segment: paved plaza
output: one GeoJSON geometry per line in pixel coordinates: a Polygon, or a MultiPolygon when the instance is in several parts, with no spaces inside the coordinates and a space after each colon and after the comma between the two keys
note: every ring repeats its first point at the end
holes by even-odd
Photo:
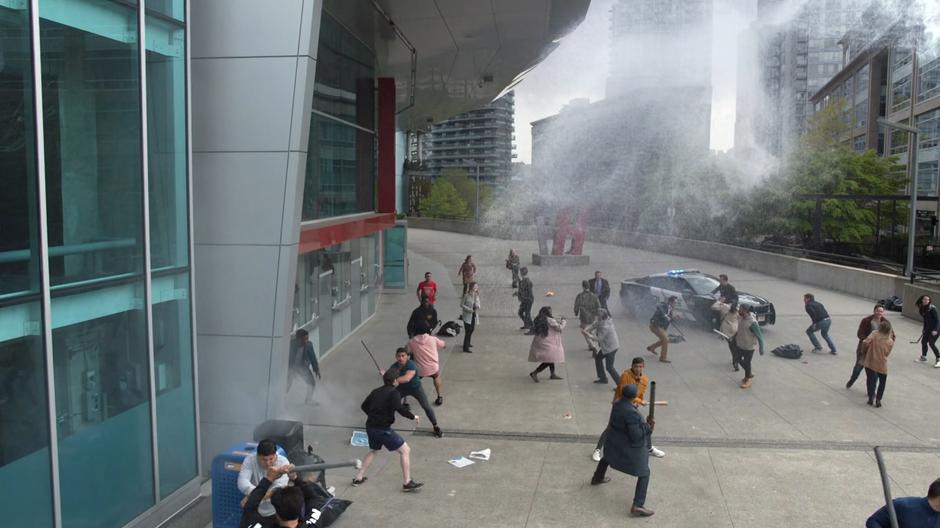
{"type": "MultiPolygon", "coordinates": [[[[864,299],[692,259],[592,243],[584,245],[592,264],[584,267],[529,268],[536,295],[533,312],[545,304],[570,320],[564,338],[567,362],[557,371],[564,380],[532,383],[527,355],[531,337],[522,335],[504,259],[512,246],[528,261],[536,242],[509,241],[414,229],[409,231],[410,286],[407,291],[382,294],[376,316],[322,360],[323,377],[313,406],[304,406],[301,386],[290,395],[290,418],[304,421],[306,441],[327,460],[365,457],[366,449],[348,446],[353,429],[364,430],[365,417],[358,405],[381,382],[359,341],[364,339],[385,367],[394,361],[394,349],[406,343],[405,324],[417,301],[413,289],[425,271],[431,271],[440,288],[436,305],[441,320],[457,319],[457,268],[467,253],[475,256],[483,305],[471,355],[460,352],[462,337],[450,338],[442,358],[445,404],[435,410],[446,437],[436,440],[423,416],[419,427],[399,416],[395,425],[412,446],[412,476],[426,485],[419,494],[401,494],[398,455],[383,453],[370,470],[368,484],[350,488],[352,470],[331,470],[327,478],[339,497],[354,501],[336,527],[376,526],[403,523],[417,527],[551,527],[596,526],[719,527],[862,526],[868,515],[884,503],[871,446],[883,445],[895,495],[925,495],[928,484],[940,475],[940,424],[936,410],[940,370],[916,361],[920,346],[907,343],[919,334],[920,323],[888,313],[899,339],[891,356],[883,409],[865,405],[864,376],[851,391],[844,388],[855,359],[856,329],[860,318],[870,313],[875,299],[864,299]],[[668,453],[664,459],[651,459],[651,482],[647,505],[657,513],[649,519],[628,518],[635,478],[611,471],[612,483],[594,488],[588,484],[595,465],[589,457],[610,410],[611,387],[595,384],[594,365],[572,313],[574,297],[595,269],[602,270],[612,285],[611,308],[621,343],[616,368],[627,369],[633,356],[645,357],[649,379],[657,381],[657,396],[670,404],[657,410],[654,444],[668,453]],[[777,324],[764,328],[768,354],[754,357],[754,387],[739,389],[741,373],[732,372],[727,345],[711,333],[684,327],[688,342],[670,347],[671,364],[662,364],[644,350],[653,340],[646,321],[628,318],[619,304],[619,281],[676,268],[694,268],[711,274],[726,273],[738,289],[769,298],[777,308],[777,324]],[[808,291],[826,306],[833,320],[831,332],[840,354],[813,354],[804,332],[809,323],[801,298],[808,291]],[[492,458],[459,470],[446,461],[484,448],[492,449],[492,458]],[[774,346],[798,342],[806,353],[802,360],[785,360],[768,353],[774,346]]],[[[423,381],[426,392],[434,394],[430,380],[423,381]]]]}

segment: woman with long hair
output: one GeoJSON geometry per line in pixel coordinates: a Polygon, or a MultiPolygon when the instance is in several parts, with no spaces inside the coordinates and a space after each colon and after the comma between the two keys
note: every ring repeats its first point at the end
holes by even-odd
{"type": "Polygon", "coordinates": [[[886,319],[882,319],[877,331],[871,333],[864,341],[865,358],[863,362],[867,378],[867,388],[868,404],[877,407],[881,407],[884,393],[887,375],[887,361],[894,344],[892,328],[890,323],[886,319]]]}
{"type": "Polygon", "coordinates": [[[931,299],[929,295],[921,295],[917,300],[915,304],[923,320],[923,328],[921,338],[921,354],[920,361],[925,362],[927,359],[927,350],[929,345],[936,358],[935,368],[940,368],[940,353],[936,344],[940,330],[940,316],[935,306],[931,303],[931,299]]]}
{"type": "Polygon", "coordinates": [[[476,271],[476,266],[472,259],[472,255],[467,255],[465,259],[458,270],[458,274],[461,278],[463,285],[463,290],[461,295],[465,295],[467,293],[469,284],[473,282],[476,271]]]}
{"type": "Polygon", "coordinates": [[[471,337],[475,329],[478,322],[480,303],[479,288],[476,282],[471,282],[468,286],[468,292],[462,297],[461,306],[461,318],[464,328],[463,352],[470,353],[472,348],[471,337]]]}
{"type": "Polygon", "coordinates": [[[533,331],[534,335],[529,354],[528,361],[538,363],[538,367],[529,374],[534,382],[539,383],[538,373],[548,368],[550,372],[550,379],[555,380],[564,379],[555,374],[556,363],[564,363],[564,352],[562,338],[562,333],[566,325],[566,320],[563,316],[560,320],[553,319],[551,307],[544,306],[539,311],[533,322],[533,331]]]}

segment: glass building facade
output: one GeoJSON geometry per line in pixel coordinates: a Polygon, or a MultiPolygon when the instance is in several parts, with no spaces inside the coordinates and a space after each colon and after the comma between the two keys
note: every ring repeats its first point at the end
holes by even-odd
{"type": "Polygon", "coordinates": [[[187,54],[186,7],[182,0],[0,0],[0,255],[0,496],[19,507],[4,509],[10,525],[97,527],[117,527],[135,519],[197,477],[197,435],[193,359],[187,117],[187,54]]]}
{"type": "MultiPolygon", "coordinates": [[[[303,200],[302,225],[316,227],[318,221],[357,213],[373,213],[376,208],[376,145],[375,54],[368,44],[342,25],[324,9],[321,20],[303,200]]],[[[381,231],[311,251],[302,251],[298,258],[293,311],[293,329],[307,329],[318,353],[323,355],[374,313],[381,274],[381,231]]]]}

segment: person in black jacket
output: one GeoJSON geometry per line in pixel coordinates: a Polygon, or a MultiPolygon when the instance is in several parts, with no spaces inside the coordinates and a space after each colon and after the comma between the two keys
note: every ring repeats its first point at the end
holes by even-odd
{"type": "Polygon", "coordinates": [[[300,478],[294,473],[292,464],[281,466],[272,466],[267,469],[266,475],[249,495],[245,504],[240,522],[240,528],[297,528],[304,525],[315,526],[322,513],[313,507],[317,498],[323,493],[317,485],[300,478]],[[276,489],[269,498],[275,510],[275,515],[265,517],[258,514],[258,508],[274,481],[284,475],[290,475],[292,486],[276,489]]]}
{"type": "Polygon", "coordinates": [[[533,286],[531,279],[528,278],[528,272],[527,267],[522,267],[519,271],[521,278],[519,282],[517,291],[513,292],[513,296],[517,296],[520,303],[518,314],[523,323],[521,330],[531,330],[533,323],[531,313],[532,305],[534,301],[533,286]]]}
{"type": "Polygon", "coordinates": [[[609,311],[607,304],[607,302],[610,296],[610,289],[609,282],[602,277],[602,271],[595,271],[594,278],[588,281],[590,289],[598,298],[602,308],[609,311]]]}
{"type": "Polygon", "coordinates": [[[823,338],[827,343],[830,350],[830,354],[837,355],[836,346],[830,338],[828,332],[831,325],[831,320],[829,315],[824,306],[815,299],[813,294],[807,293],[804,296],[805,312],[810,316],[812,324],[806,329],[806,333],[814,347],[813,352],[818,353],[822,351],[821,345],[815,335],[816,330],[820,332],[823,338]]]}
{"type": "Polygon", "coordinates": [[[611,480],[606,475],[607,467],[638,477],[630,513],[634,516],[652,516],[654,511],[644,507],[650,478],[649,457],[651,442],[651,436],[655,423],[652,417],[643,418],[637,409],[633,399],[637,396],[637,385],[625,385],[621,399],[614,403],[610,415],[607,436],[604,443],[603,457],[599,461],[591,481],[591,485],[605,484],[611,480]]]}
{"type": "Polygon", "coordinates": [[[366,429],[370,450],[352,482],[352,486],[359,486],[367,480],[365,473],[383,446],[389,451],[396,451],[400,454],[403,479],[402,491],[408,492],[416,490],[424,484],[410,479],[410,448],[401,436],[391,428],[394,421],[396,412],[407,418],[418,422],[419,418],[405,408],[401,401],[401,396],[397,389],[399,374],[399,369],[393,367],[383,373],[383,386],[372,391],[362,404],[361,409],[367,414],[366,429]]]}
{"type": "Polygon", "coordinates": [[[652,333],[657,336],[658,341],[645,348],[650,352],[657,355],[656,348],[661,348],[660,357],[660,361],[666,363],[672,362],[667,358],[668,352],[669,339],[666,331],[673,319],[673,310],[677,302],[677,297],[671,295],[666,302],[660,303],[657,307],[655,312],[650,320],[649,328],[652,333]]]}
{"type": "Polygon", "coordinates": [[[431,334],[438,324],[438,318],[436,310],[429,300],[428,296],[422,294],[420,306],[413,311],[407,324],[406,330],[409,339],[415,335],[424,333],[431,334]]]}
{"type": "Polygon", "coordinates": [[[927,350],[929,345],[936,358],[935,368],[940,368],[940,353],[936,344],[940,330],[940,316],[937,309],[931,302],[931,297],[927,295],[923,295],[918,298],[915,304],[923,320],[923,328],[921,338],[921,353],[920,361],[925,362],[927,359],[927,350]]]}
{"type": "Polygon", "coordinates": [[[738,295],[734,286],[729,283],[728,275],[723,274],[719,274],[719,285],[710,292],[719,295],[718,301],[719,300],[726,304],[736,304],[738,301],[738,295]]]}

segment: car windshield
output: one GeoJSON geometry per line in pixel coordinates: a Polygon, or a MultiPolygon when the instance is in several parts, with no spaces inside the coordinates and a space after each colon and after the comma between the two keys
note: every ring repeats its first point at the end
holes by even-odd
{"type": "Polygon", "coordinates": [[[719,281],[713,278],[703,275],[685,275],[683,277],[688,283],[695,293],[700,295],[709,294],[719,285],[719,281]]]}

